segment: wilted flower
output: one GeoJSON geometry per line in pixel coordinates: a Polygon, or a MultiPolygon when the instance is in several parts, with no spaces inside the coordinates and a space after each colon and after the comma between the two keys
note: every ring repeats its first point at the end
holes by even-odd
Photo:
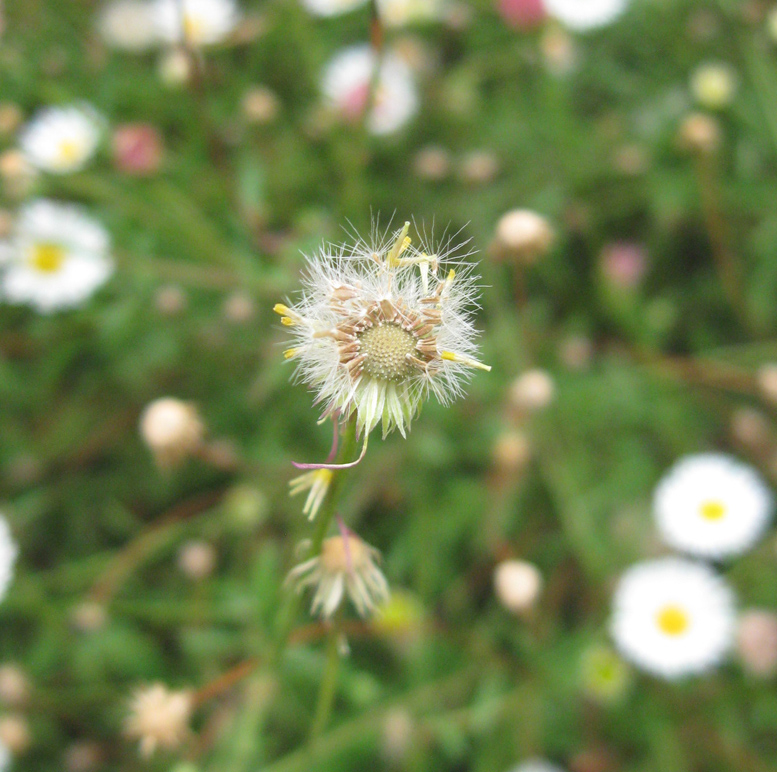
{"type": "Polygon", "coordinates": [[[149,757],[158,749],[173,750],[183,742],[189,731],[188,725],[193,708],[192,694],[187,691],[171,691],[161,683],[150,686],[138,689],[133,696],[130,703],[130,712],[125,723],[125,732],[127,736],[140,741],[140,751],[142,756],[149,757]]]}
{"type": "Polygon", "coordinates": [[[496,226],[495,245],[497,256],[504,258],[514,258],[524,263],[531,264],[546,253],[552,246],[556,235],[547,220],[542,216],[530,210],[522,209],[516,209],[508,212],[501,217],[496,226]]]}
{"type": "Polygon", "coordinates": [[[145,123],[136,123],[118,126],[113,135],[112,142],[113,159],[116,166],[119,170],[127,174],[139,176],[145,176],[155,173],[159,169],[162,159],[164,150],[161,137],[158,130],[153,125],[145,123]]]}
{"type": "Polygon", "coordinates": [[[187,578],[194,580],[201,580],[211,576],[216,565],[217,554],[213,545],[207,542],[199,540],[190,540],[182,545],[178,554],[178,567],[187,578]]]}
{"type": "Polygon", "coordinates": [[[654,494],[654,512],[657,524],[663,538],[671,547],[699,557],[716,559],[740,554],[751,548],[762,536],[771,519],[773,508],[773,496],[760,477],[752,468],[722,454],[700,454],[687,457],[678,462],[660,482],[654,494]]]}
{"type": "Polygon", "coordinates": [[[140,422],[140,431],[142,437],[152,452],[158,465],[163,468],[174,466],[199,448],[202,442],[204,431],[204,426],[194,405],[171,397],[164,397],[156,400],[148,405],[143,412],[140,422]]]}
{"type": "Polygon", "coordinates": [[[366,616],[389,597],[389,589],[386,580],[378,566],[379,552],[348,531],[344,535],[331,537],[324,540],[320,554],[298,565],[290,572],[287,581],[295,586],[298,592],[310,586],[315,587],[311,611],[315,614],[320,612],[324,618],[330,618],[339,606],[344,596],[348,596],[361,616],[366,616]]]}
{"type": "Polygon", "coordinates": [[[737,634],[737,648],[740,660],[747,671],[759,677],[769,677],[777,673],[777,616],[774,612],[761,609],[749,609],[742,612],[740,616],[737,634]]]}
{"type": "Polygon", "coordinates": [[[70,173],[82,169],[95,153],[102,135],[102,120],[92,108],[86,105],[81,106],[49,107],[39,111],[23,129],[19,138],[20,149],[29,163],[42,171],[58,174],[70,173]]]}
{"type": "MultiPolygon", "coordinates": [[[[341,51],[329,62],[324,71],[322,82],[322,91],[325,98],[346,120],[357,121],[369,106],[371,85],[377,61],[373,49],[367,45],[358,45],[341,51]]],[[[418,95],[413,73],[405,62],[393,52],[389,52],[380,59],[380,70],[375,87],[370,113],[367,119],[367,125],[374,134],[381,135],[395,132],[411,119],[418,109],[418,95]]]]}
{"type": "Polygon", "coordinates": [[[154,0],[151,11],[154,25],[159,36],[164,40],[171,43],[185,43],[196,46],[210,45],[222,42],[236,27],[240,19],[240,12],[236,0],[154,0]]]}
{"type": "Polygon", "coordinates": [[[319,254],[308,259],[306,291],[298,303],[290,307],[280,304],[274,308],[296,337],[284,356],[297,362],[297,374],[316,394],[316,403],[323,404],[323,416],[356,417],[357,429],[367,434],[382,420],[384,436],[396,427],[403,436],[428,395],[433,394],[444,405],[462,393],[462,386],[474,369],[490,369],[476,360],[475,332],[469,307],[477,295],[470,264],[450,260],[449,242],[440,256],[424,248],[411,247],[407,224],[387,242],[369,243],[360,240],[354,247],[323,248],[319,254]]]}
{"type": "Polygon", "coordinates": [[[733,643],[735,626],[734,595],[728,584],[707,565],[679,558],[663,558],[638,564],[627,570],[618,583],[613,602],[613,614],[610,625],[611,634],[621,653],[639,667],[653,674],[669,679],[702,673],[720,662],[729,651],[733,643]]]}
{"type": "Polygon", "coordinates": [[[311,520],[315,518],[325,498],[332,480],[333,472],[329,469],[323,468],[307,472],[291,480],[289,484],[290,488],[289,495],[293,497],[307,490],[308,495],[302,512],[311,520]]]}
{"type": "Polygon", "coordinates": [[[526,561],[518,560],[507,560],[497,565],[494,574],[494,584],[496,595],[504,607],[515,614],[523,614],[532,609],[539,595],[543,583],[542,576],[536,566],[526,561]]]}
{"type": "Polygon", "coordinates": [[[630,0],[543,0],[547,13],[557,19],[565,25],[574,30],[584,32],[605,26],[615,21],[624,12],[630,0]]]}
{"type": "Polygon", "coordinates": [[[0,297],[7,302],[15,304],[28,303],[43,313],[80,305],[107,280],[113,271],[113,263],[108,253],[110,237],[100,224],[91,218],[78,206],[39,199],[25,205],[17,216],[10,239],[0,245],[0,257],[4,257],[5,266],[0,281],[0,297]]]}
{"type": "Polygon", "coordinates": [[[175,316],[183,312],[186,308],[188,304],[188,299],[184,290],[179,285],[166,285],[159,288],[154,297],[154,303],[157,310],[162,314],[169,316],[175,316]]]}
{"type": "Polygon", "coordinates": [[[104,6],[98,19],[98,28],[105,42],[116,48],[137,52],[144,51],[157,42],[157,38],[153,23],[150,4],[148,0],[113,0],[104,6]]]}
{"type": "Polygon", "coordinates": [[[729,106],[734,96],[737,85],[737,74],[730,65],[720,62],[714,62],[701,65],[695,70],[691,78],[690,88],[695,100],[702,106],[708,109],[719,110],[729,106]]]}

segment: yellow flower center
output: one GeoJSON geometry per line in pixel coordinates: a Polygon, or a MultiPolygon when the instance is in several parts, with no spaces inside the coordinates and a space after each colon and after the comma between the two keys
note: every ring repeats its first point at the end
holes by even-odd
{"type": "Polygon", "coordinates": [[[80,143],[72,139],[70,140],[62,140],[59,145],[59,153],[61,161],[68,164],[76,163],[81,158],[82,150],[80,143]]]}
{"type": "Polygon", "coordinates": [[[359,335],[359,348],[360,354],[365,356],[363,364],[363,370],[367,375],[379,380],[392,381],[399,381],[408,375],[412,368],[406,357],[415,351],[416,345],[416,339],[414,335],[399,325],[393,323],[381,323],[367,329],[359,335]]]}
{"type": "Polygon", "coordinates": [[[43,273],[55,273],[60,270],[65,259],[66,255],[65,250],[59,245],[48,243],[40,243],[33,246],[31,252],[31,263],[36,270],[43,273]]]}
{"type": "Polygon", "coordinates": [[[203,25],[202,20],[190,14],[185,14],[183,21],[184,38],[190,42],[197,42],[201,37],[203,30],[203,25]]]}
{"type": "Polygon", "coordinates": [[[666,635],[675,637],[681,635],[686,632],[690,624],[690,620],[688,615],[685,610],[677,606],[669,605],[661,609],[658,613],[656,619],[659,629],[666,635]]]}
{"type": "Polygon", "coordinates": [[[702,503],[700,509],[701,517],[712,522],[720,520],[726,515],[726,508],[724,504],[719,501],[713,500],[702,503]]]}

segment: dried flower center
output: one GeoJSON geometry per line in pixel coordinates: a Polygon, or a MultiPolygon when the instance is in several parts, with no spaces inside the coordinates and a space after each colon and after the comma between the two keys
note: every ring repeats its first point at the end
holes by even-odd
{"type": "Polygon", "coordinates": [[[662,608],[658,613],[656,619],[659,629],[665,634],[674,637],[681,635],[686,632],[690,624],[690,620],[688,615],[685,610],[677,606],[669,605],[662,608]]]}
{"type": "Polygon", "coordinates": [[[722,519],[726,513],[726,508],[724,504],[719,501],[711,500],[703,503],[700,508],[700,512],[703,519],[714,522],[722,519]]]}
{"type": "Polygon", "coordinates": [[[388,381],[400,381],[410,373],[412,367],[407,358],[416,349],[416,339],[414,335],[396,323],[390,322],[376,325],[368,328],[358,335],[359,348],[360,354],[364,356],[363,371],[372,378],[388,381]]]}
{"type": "Polygon", "coordinates": [[[357,537],[351,536],[347,538],[336,536],[324,540],[320,558],[322,566],[327,573],[348,573],[361,570],[370,558],[364,543],[357,537]]]}
{"type": "Polygon", "coordinates": [[[60,270],[65,259],[65,250],[59,245],[48,243],[39,243],[32,247],[30,260],[34,268],[38,271],[44,273],[55,273],[60,270]]]}

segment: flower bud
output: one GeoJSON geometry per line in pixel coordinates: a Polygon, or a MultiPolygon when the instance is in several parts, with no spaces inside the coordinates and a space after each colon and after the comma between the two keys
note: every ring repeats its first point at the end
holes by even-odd
{"type": "Polygon", "coordinates": [[[499,0],[497,8],[500,16],[510,26],[523,32],[537,27],[544,21],[546,14],[542,0],[499,0]]]}
{"type": "Polygon", "coordinates": [[[157,309],[160,313],[166,316],[176,316],[185,310],[188,304],[188,299],[184,290],[180,287],[176,285],[168,285],[160,288],[155,295],[154,302],[157,309]]]}
{"type": "Polygon", "coordinates": [[[162,162],[163,150],[162,140],[158,131],[153,125],[146,123],[127,124],[117,127],[113,135],[112,144],[114,164],[119,171],[135,176],[147,176],[157,172],[162,162]]]}
{"type": "Polygon", "coordinates": [[[104,754],[101,748],[97,743],[89,741],[80,741],[74,743],[67,748],[64,759],[64,765],[66,772],[95,772],[104,761],[104,754]]]}
{"type": "Polygon", "coordinates": [[[461,161],[459,172],[461,179],[466,183],[472,185],[485,185],[493,181],[499,172],[499,163],[495,155],[488,151],[473,151],[465,155],[461,161]]]}
{"type": "Polygon", "coordinates": [[[21,125],[23,118],[23,114],[20,107],[16,104],[11,102],[0,103],[0,136],[5,137],[11,136],[21,125]]]}
{"type": "Polygon", "coordinates": [[[84,601],[73,609],[71,613],[71,622],[73,626],[78,632],[85,633],[94,633],[102,629],[105,625],[107,621],[107,613],[105,608],[102,604],[90,601],[84,601]]]}
{"type": "Polygon", "coordinates": [[[178,566],[182,573],[188,578],[195,581],[208,578],[213,573],[217,560],[217,554],[215,548],[209,542],[193,540],[183,544],[178,554],[178,566]]]}
{"type": "Polygon", "coordinates": [[[497,256],[503,258],[512,258],[527,264],[532,264],[540,257],[544,256],[551,248],[555,239],[555,235],[547,220],[540,215],[530,210],[520,209],[515,209],[502,216],[496,225],[495,246],[497,256]]]}
{"type": "Polygon", "coordinates": [[[26,719],[20,715],[7,715],[0,718],[0,744],[5,746],[13,756],[18,756],[24,754],[29,748],[31,741],[29,725],[26,719]]]}
{"type": "Polygon", "coordinates": [[[524,433],[516,431],[505,431],[497,437],[492,452],[494,463],[500,475],[512,475],[517,474],[524,470],[528,464],[531,457],[531,448],[528,438],[524,433]]]}
{"type": "Polygon", "coordinates": [[[27,702],[29,695],[29,684],[26,675],[18,666],[11,664],[0,665],[0,702],[9,707],[18,707],[22,706],[27,702]]]}
{"type": "Polygon", "coordinates": [[[414,159],[414,169],[417,176],[423,180],[432,181],[439,181],[447,177],[450,171],[450,156],[447,150],[442,147],[434,145],[430,145],[419,150],[414,159]]]}
{"type": "Polygon", "coordinates": [[[400,708],[389,710],[385,717],[382,729],[382,756],[392,766],[401,766],[406,757],[411,745],[414,731],[414,724],[412,716],[406,711],[400,708]]]}
{"type": "Polygon", "coordinates": [[[767,449],[772,441],[772,433],[770,425],[764,414],[755,409],[747,407],[743,407],[735,410],[732,415],[730,425],[730,432],[733,439],[745,448],[759,452],[767,449]]]}
{"type": "Polygon", "coordinates": [[[541,590],[543,582],[542,577],[537,567],[528,562],[519,560],[509,560],[498,564],[494,572],[494,585],[497,598],[506,609],[515,614],[523,614],[531,610],[535,604],[541,590]]]}
{"type": "Polygon", "coordinates": [[[241,325],[248,323],[254,318],[256,311],[256,307],[252,297],[248,293],[241,291],[236,291],[228,296],[224,303],[223,310],[224,315],[228,321],[234,324],[241,325]]]}
{"type": "Polygon", "coordinates": [[[573,40],[567,32],[559,27],[551,26],[544,32],[540,41],[540,46],[546,68],[553,76],[562,77],[569,74],[576,66],[578,57],[577,50],[573,40]]]}
{"type": "Polygon", "coordinates": [[[750,609],[742,612],[740,617],[737,638],[737,648],[738,654],[744,668],[753,675],[760,677],[769,677],[777,673],[777,616],[774,612],[757,609],[750,609]]]}
{"type": "Polygon", "coordinates": [[[533,369],[525,372],[516,378],[509,389],[509,399],[512,406],[520,412],[535,412],[546,408],[553,401],[555,394],[555,384],[549,373],[541,369],[533,369]]]}
{"type": "Polygon", "coordinates": [[[717,151],[721,143],[721,130],[719,122],[713,117],[702,113],[692,113],[685,118],[679,130],[679,143],[687,151],[701,155],[709,155],[717,151]]]}
{"type": "Polygon", "coordinates": [[[714,62],[701,65],[694,71],[691,80],[691,91],[698,104],[707,109],[718,110],[728,107],[733,99],[737,86],[737,77],[735,71],[727,64],[720,62],[714,62]]]}
{"type": "Polygon", "coordinates": [[[758,387],[764,399],[772,404],[777,404],[777,363],[772,362],[764,365],[759,368],[756,377],[758,387]]]}
{"type": "Polygon", "coordinates": [[[190,80],[192,72],[192,65],[189,54],[184,50],[180,48],[174,48],[165,53],[159,61],[158,68],[159,76],[163,83],[170,88],[178,88],[184,85],[190,80]]]}
{"type": "Polygon", "coordinates": [[[195,408],[192,404],[170,397],[164,397],[156,400],[148,405],[143,412],[140,422],[140,429],[142,437],[155,457],[156,462],[160,468],[169,468],[177,465],[201,446],[204,432],[204,427],[195,408]]]}
{"type": "Polygon", "coordinates": [[[106,5],[99,18],[98,23],[99,31],[107,44],[116,48],[134,52],[140,52],[149,48],[156,42],[154,25],[151,16],[150,4],[145,0],[114,0],[106,5]]]}
{"type": "Polygon", "coordinates": [[[280,103],[275,93],[270,89],[264,86],[253,86],[245,93],[242,100],[242,112],[247,122],[262,125],[271,123],[275,121],[280,111],[280,103]]]}
{"type": "Polygon", "coordinates": [[[608,245],[604,248],[600,256],[600,269],[605,280],[617,290],[631,291],[637,288],[641,282],[646,272],[648,264],[648,258],[644,247],[638,244],[619,242],[608,245]]]}

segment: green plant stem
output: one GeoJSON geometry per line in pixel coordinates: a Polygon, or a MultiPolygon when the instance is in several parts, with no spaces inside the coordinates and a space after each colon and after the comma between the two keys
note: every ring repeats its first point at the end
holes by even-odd
{"type": "MultiPolygon", "coordinates": [[[[341,469],[334,469],[332,478],[327,496],[316,518],[316,526],[311,541],[309,556],[318,555],[334,518],[338,501],[347,470],[341,469]]],[[[290,593],[279,615],[279,623],[277,629],[277,636],[272,658],[276,662],[280,658],[286,645],[299,609],[301,598],[298,593],[290,593]]],[[[335,463],[339,464],[348,462],[353,459],[356,446],[356,429],[355,420],[351,419],[345,426],[342,433],[340,449],[335,463]]]]}
{"type": "Polygon", "coordinates": [[[329,631],[327,642],[325,668],[319,691],[316,708],[310,731],[309,740],[314,741],[321,735],[329,720],[333,707],[340,664],[340,654],[339,649],[340,629],[339,620],[336,620],[329,631]]]}

